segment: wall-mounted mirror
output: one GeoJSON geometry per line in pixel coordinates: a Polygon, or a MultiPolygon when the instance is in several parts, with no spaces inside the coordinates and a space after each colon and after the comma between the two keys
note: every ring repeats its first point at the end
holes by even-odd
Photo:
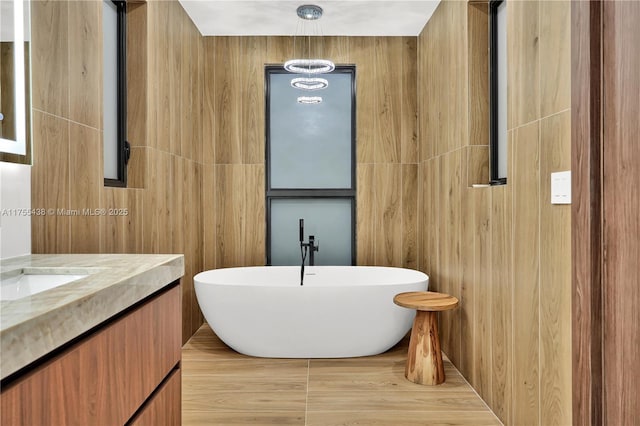
{"type": "Polygon", "coordinates": [[[28,1],[20,0],[0,0],[0,154],[0,160],[24,163],[30,163],[30,71],[30,5],[28,1]]]}

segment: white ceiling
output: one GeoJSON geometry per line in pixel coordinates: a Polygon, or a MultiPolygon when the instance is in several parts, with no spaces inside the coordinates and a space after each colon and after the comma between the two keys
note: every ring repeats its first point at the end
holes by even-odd
{"type": "Polygon", "coordinates": [[[179,0],[183,7],[204,36],[285,35],[302,35],[303,31],[312,35],[373,36],[418,36],[441,0],[422,0],[394,1],[372,0],[368,1],[354,0],[317,0],[313,1],[297,0],[259,0],[255,1],[233,0],[179,0]],[[322,18],[316,22],[319,26],[309,25],[310,21],[301,28],[301,23],[306,22],[297,17],[296,10],[300,4],[315,4],[322,7],[324,11],[322,18]]]}

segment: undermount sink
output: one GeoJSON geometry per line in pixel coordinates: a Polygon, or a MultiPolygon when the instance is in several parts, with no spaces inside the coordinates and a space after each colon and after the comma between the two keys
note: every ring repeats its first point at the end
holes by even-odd
{"type": "Polygon", "coordinates": [[[56,271],[49,268],[41,270],[33,268],[15,271],[3,275],[0,281],[0,300],[15,300],[36,294],[87,277],[86,271],[75,271],[66,269],[62,271],[56,271]]]}

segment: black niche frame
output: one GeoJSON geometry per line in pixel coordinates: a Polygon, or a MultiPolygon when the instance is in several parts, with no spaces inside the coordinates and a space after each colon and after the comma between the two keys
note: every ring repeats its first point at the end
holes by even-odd
{"type": "Polygon", "coordinates": [[[499,177],[498,168],[499,161],[498,122],[498,42],[497,19],[498,8],[505,0],[491,0],[489,3],[489,57],[490,115],[490,185],[503,185],[507,183],[507,177],[499,177]]]}
{"type": "Polygon", "coordinates": [[[117,179],[104,178],[104,186],[111,187],[127,187],[127,166],[130,156],[131,150],[129,142],[127,140],[127,79],[126,64],[127,46],[126,41],[127,37],[126,10],[126,1],[120,0],[111,0],[116,7],[117,15],[117,104],[117,171],[118,175],[117,179]]]}

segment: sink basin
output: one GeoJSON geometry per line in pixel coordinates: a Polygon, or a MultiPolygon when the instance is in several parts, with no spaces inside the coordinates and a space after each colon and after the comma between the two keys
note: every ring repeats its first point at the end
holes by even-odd
{"type": "Polygon", "coordinates": [[[36,271],[30,271],[25,269],[9,276],[3,276],[0,282],[0,300],[14,300],[29,296],[87,277],[88,274],[67,272],[55,273],[40,273],[36,271]]]}

